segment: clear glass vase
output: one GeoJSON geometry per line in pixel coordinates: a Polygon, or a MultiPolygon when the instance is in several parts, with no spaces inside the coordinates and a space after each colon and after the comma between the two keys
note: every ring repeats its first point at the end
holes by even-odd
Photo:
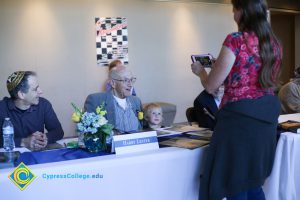
{"type": "Polygon", "coordinates": [[[96,153],[101,151],[105,151],[106,149],[106,136],[100,132],[101,133],[96,134],[88,133],[84,133],[84,137],[83,139],[85,147],[89,152],[96,153]]]}
{"type": "Polygon", "coordinates": [[[80,133],[79,131],[78,136],[78,147],[81,148],[85,148],[84,139],[84,133],[80,133]]]}

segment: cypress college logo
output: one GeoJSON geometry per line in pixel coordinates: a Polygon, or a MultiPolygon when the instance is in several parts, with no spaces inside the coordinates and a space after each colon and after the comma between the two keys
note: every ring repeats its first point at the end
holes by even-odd
{"type": "Polygon", "coordinates": [[[29,169],[22,161],[12,172],[8,177],[20,190],[24,190],[36,177],[36,175],[32,173],[30,169],[29,169]]]}

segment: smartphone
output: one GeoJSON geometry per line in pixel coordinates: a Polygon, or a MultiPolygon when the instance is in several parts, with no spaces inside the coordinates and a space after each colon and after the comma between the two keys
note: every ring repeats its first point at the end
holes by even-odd
{"type": "Polygon", "coordinates": [[[18,151],[15,151],[11,152],[0,152],[0,169],[11,168],[13,168],[15,163],[16,163],[20,156],[20,152],[18,151]]]}
{"type": "Polygon", "coordinates": [[[211,67],[213,62],[212,61],[213,58],[212,57],[210,54],[202,54],[198,55],[191,55],[191,58],[193,63],[197,61],[198,61],[205,67],[209,68],[211,67]]]}
{"type": "Polygon", "coordinates": [[[20,156],[20,152],[18,151],[14,151],[10,152],[0,152],[0,164],[2,163],[9,162],[13,162],[17,161],[20,156]]]}

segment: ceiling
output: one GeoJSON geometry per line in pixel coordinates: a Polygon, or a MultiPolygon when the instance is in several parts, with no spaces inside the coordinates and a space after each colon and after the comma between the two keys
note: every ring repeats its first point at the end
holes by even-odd
{"type": "MultiPolygon", "coordinates": [[[[276,9],[289,10],[296,11],[300,11],[300,0],[267,0],[269,7],[269,8],[276,9]]],[[[187,2],[202,2],[213,3],[217,3],[230,4],[231,2],[231,0],[155,0],[158,1],[170,1],[187,2]]]]}

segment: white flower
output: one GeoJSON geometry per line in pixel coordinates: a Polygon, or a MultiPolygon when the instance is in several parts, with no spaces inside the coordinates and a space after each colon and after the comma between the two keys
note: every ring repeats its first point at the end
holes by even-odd
{"type": "Polygon", "coordinates": [[[102,126],[106,124],[107,124],[108,121],[105,117],[101,116],[99,120],[99,125],[102,126]]]}

